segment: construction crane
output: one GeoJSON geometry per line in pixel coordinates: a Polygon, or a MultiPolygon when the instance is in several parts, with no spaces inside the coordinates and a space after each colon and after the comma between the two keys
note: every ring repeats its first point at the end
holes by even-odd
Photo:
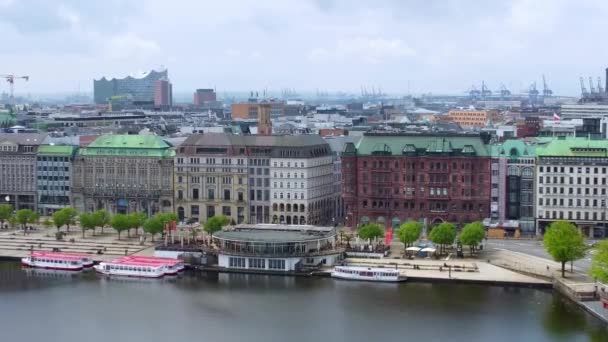
{"type": "Polygon", "coordinates": [[[12,108],[14,104],[14,84],[15,80],[20,79],[27,81],[29,80],[29,76],[20,76],[12,74],[8,74],[10,75],[0,75],[0,77],[4,78],[9,84],[10,90],[10,97],[9,99],[11,107],[12,108]]]}
{"type": "Polygon", "coordinates": [[[589,90],[592,95],[596,94],[595,89],[593,83],[592,77],[589,77],[589,85],[590,89],[589,90]]]}
{"type": "Polygon", "coordinates": [[[543,96],[545,97],[549,97],[553,95],[551,88],[550,90],[546,82],[545,75],[542,75],[543,85],[543,96]]]}
{"type": "Polygon", "coordinates": [[[589,94],[586,88],[585,89],[584,80],[582,76],[580,78],[581,93],[583,97],[587,97],[589,94]]]}
{"type": "Polygon", "coordinates": [[[482,80],[481,93],[482,98],[490,97],[492,95],[492,91],[488,89],[487,85],[486,87],[484,80],[483,82],[482,80]]]}
{"type": "Polygon", "coordinates": [[[601,78],[599,76],[597,79],[597,88],[598,92],[600,95],[604,93],[605,91],[605,90],[602,86],[601,78]]]}
{"type": "Polygon", "coordinates": [[[502,82],[500,85],[500,90],[499,90],[501,98],[506,98],[512,95],[511,94],[511,93],[502,82]]]}

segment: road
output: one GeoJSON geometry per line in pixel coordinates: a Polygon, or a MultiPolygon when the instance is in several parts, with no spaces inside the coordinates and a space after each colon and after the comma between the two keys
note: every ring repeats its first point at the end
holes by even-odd
{"type": "MultiPolygon", "coordinates": [[[[538,257],[553,260],[546,251],[541,241],[533,240],[500,240],[488,239],[484,244],[484,248],[489,250],[494,249],[503,249],[511,251],[523,253],[538,257]]],[[[591,266],[591,259],[592,255],[588,252],[584,258],[574,262],[574,266],[581,271],[586,273],[591,266]]]]}

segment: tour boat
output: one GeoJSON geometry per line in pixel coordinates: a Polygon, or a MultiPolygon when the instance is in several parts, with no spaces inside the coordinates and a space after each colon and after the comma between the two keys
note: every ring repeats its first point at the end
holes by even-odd
{"type": "Polygon", "coordinates": [[[124,260],[132,260],[136,261],[154,263],[163,264],[166,266],[165,275],[175,275],[185,270],[185,265],[183,261],[179,259],[169,258],[163,257],[159,257],[137,256],[133,255],[122,258],[124,260]]]}
{"type": "Polygon", "coordinates": [[[78,254],[74,254],[54,252],[33,252],[28,256],[21,259],[21,262],[23,266],[47,269],[70,271],[82,271],[85,267],[83,255],[78,254]]]}
{"type": "Polygon", "coordinates": [[[40,256],[46,256],[50,255],[55,256],[62,256],[78,258],[80,259],[82,264],[85,269],[87,268],[91,268],[94,264],[94,262],[91,257],[87,254],[77,253],[64,253],[60,252],[44,251],[40,251],[35,253],[40,256]]]}
{"type": "Polygon", "coordinates": [[[124,276],[129,277],[152,278],[160,278],[164,276],[167,268],[165,264],[133,260],[123,258],[119,258],[110,261],[106,261],[94,266],[95,270],[99,273],[110,276],[124,276]]]}
{"type": "Polygon", "coordinates": [[[406,276],[400,276],[399,270],[387,268],[374,268],[350,266],[335,266],[331,274],[333,278],[352,280],[358,280],[382,282],[398,282],[406,280],[406,276]]]}

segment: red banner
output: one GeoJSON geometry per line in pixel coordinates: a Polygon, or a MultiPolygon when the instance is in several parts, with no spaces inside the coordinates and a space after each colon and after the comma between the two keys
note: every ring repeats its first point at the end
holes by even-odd
{"type": "Polygon", "coordinates": [[[385,245],[390,245],[391,240],[392,241],[393,234],[393,230],[394,229],[390,228],[386,230],[385,239],[385,245]]]}

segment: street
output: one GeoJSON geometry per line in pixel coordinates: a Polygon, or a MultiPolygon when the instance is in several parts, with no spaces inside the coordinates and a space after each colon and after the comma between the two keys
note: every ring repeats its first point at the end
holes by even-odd
{"type": "MultiPolygon", "coordinates": [[[[547,252],[542,244],[542,241],[532,240],[502,240],[490,239],[484,242],[484,248],[490,251],[493,249],[502,249],[527,254],[538,257],[552,260],[551,256],[547,252]]],[[[574,267],[583,272],[587,272],[591,266],[591,259],[592,255],[588,252],[584,258],[574,262],[574,267]]]]}

